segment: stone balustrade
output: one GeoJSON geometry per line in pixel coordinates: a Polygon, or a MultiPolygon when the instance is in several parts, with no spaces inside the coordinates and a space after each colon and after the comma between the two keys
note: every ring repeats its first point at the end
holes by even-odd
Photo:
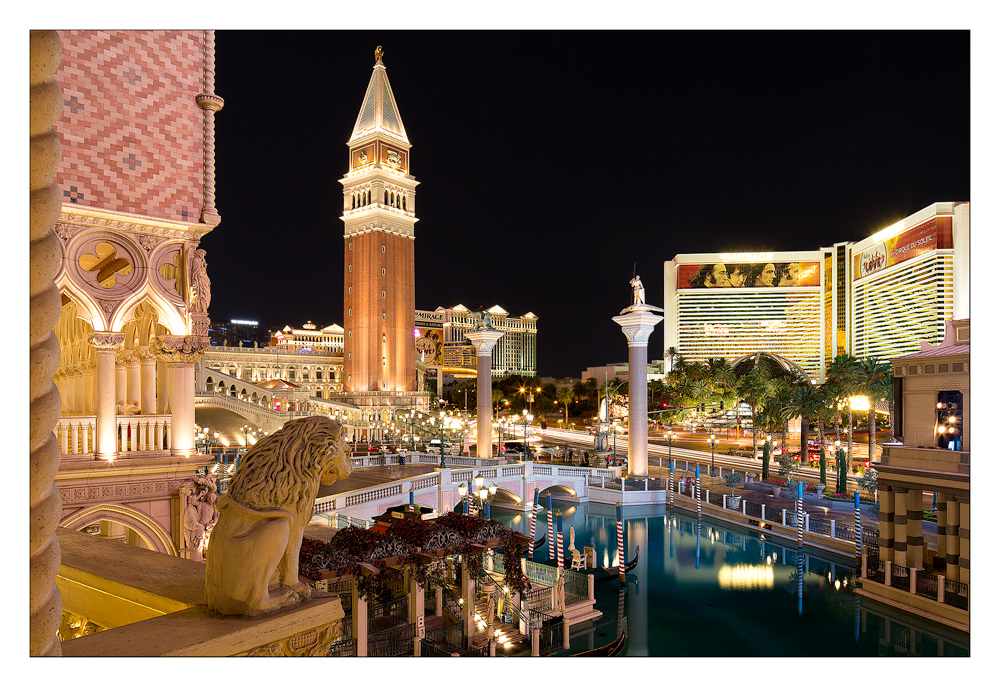
{"type": "MultiPolygon", "coordinates": [[[[119,453],[168,450],[172,415],[147,415],[117,416],[115,431],[119,453]]],[[[97,422],[96,414],[83,416],[66,416],[59,418],[56,428],[61,455],[76,455],[91,454],[96,451],[95,442],[97,422]]]]}

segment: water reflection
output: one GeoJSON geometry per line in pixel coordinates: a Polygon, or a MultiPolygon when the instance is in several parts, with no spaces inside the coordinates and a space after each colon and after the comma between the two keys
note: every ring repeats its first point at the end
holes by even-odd
{"type": "MultiPolygon", "coordinates": [[[[639,565],[632,572],[627,589],[620,589],[616,581],[596,587],[597,607],[608,621],[628,617],[629,639],[625,654],[633,656],[789,656],[969,655],[969,635],[873,602],[854,594],[854,560],[806,548],[798,551],[794,542],[774,541],[770,532],[718,525],[676,512],[664,514],[664,508],[625,508],[624,541],[619,551],[614,507],[601,504],[567,504],[555,500],[554,508],[564,509],[564,528],[575,527],[577,549],[592,545],[604,567],[631,558],[623,552],[640,547],[639,565]]],[[[510,512],[503,520],[520,531],[526,531],[530,519],[510,512]]],[[[550,559],[550,539],[534,555],[536,562],[550,559]]]]}

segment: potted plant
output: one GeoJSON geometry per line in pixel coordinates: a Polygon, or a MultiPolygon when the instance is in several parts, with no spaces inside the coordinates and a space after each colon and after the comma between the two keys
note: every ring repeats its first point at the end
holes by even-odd
{"type": "Polygon", "coordinates": [[[735,488],[744,483],[745,479],[743,474],[734,471],[724,476],[724,480],[726,484],[731,490],[731,495],[726,495],[726,507],[734,510],[739,508],[740,496],[735,494],[735,488]]]}

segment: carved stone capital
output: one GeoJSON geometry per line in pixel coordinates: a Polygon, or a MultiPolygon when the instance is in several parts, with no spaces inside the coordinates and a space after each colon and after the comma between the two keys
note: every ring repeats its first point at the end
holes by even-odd
{"type": "Polygon", "coordinates": [[[154,336],[149,345],[149,351],[154,354],[159,361],[169,363],[196,363],[210,344],[208,337],[188,336],[169,336],[154,336]]]}
{"type": "Polygon", "coordinates": [[[656,324],[662,321],[663,317],[647,311],[639,311],[613,317],[613,321],[620,325],[624,334],[627,338],[629,347],[639,346],[646,347],[656,324]]]}
{"type": "Polygon", "coordinates": [[[207,314],[192,314],[191,319],[191,332],[193,336],[202,337],[208,337],[209,335],[210,319],[207,314]]]}
{"type": "Polygon", "coordinates": [[[466,338],[471,341],[479,356],[485,356],[490,355],[497,341],[503,336],[503,332],[496,330],[481,330],[477,331],[471,331],[466,334],[466,338]]]}
{"type": "Polygon", "coordinates": [[[224,99],[214,94],[200,94],[196,96],[196,102],[199,107],[204,110],[210,110],[214,112],[221,110],[224,106],[224,99]]]}
{"type": "Polygon", "coordinates": [[[102,355],[114,354],[124,342],[124,334],[119,332],[93,332],[87,341],[98,350],[98,354],[102,355]]]}
{"type": "Polygon", "coordinates": [[[149,361],[155,361],[155,355],[149,350],[149,346],[138,346],[131,350],[133,354],[141,363],[145,363],[149,361]]]}

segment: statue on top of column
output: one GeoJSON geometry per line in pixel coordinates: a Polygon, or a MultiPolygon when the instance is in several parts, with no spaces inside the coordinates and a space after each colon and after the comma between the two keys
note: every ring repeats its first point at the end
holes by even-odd
{"type": "Polygon", "coordinates": [[[633,291],[633,305],[638,305],[645,304],[645,290],[638,274],[630,281],[633,291]]]}

